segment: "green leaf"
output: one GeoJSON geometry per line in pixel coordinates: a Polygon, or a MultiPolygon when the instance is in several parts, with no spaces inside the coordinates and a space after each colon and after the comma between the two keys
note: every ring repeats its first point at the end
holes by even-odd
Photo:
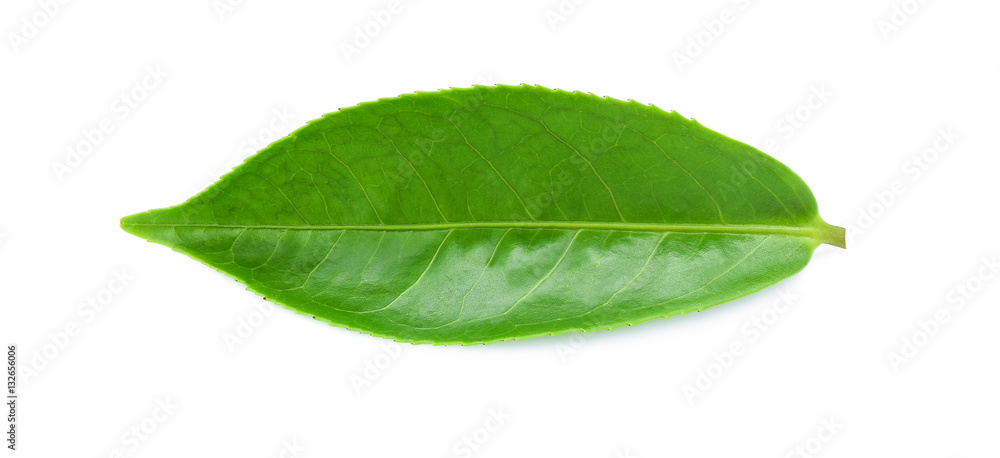
{"type": "Polygon", "coordinates": [[[808,186],[783,164],[753,148],[709,130],[693,120],[640,103],[524,85],[422,92],[366,103],[326,115],[264,149],[209,188],[181,205],[122,218],[122,229],[195,258],[245,283],[249,289],[296,311],[339,326],[405,342],[445,344],[473,344],[577,331],[606,329],[699,310],[755,292],[801,270],[821,242],[844,247],[844,229],[824,224],[808,186]]]}

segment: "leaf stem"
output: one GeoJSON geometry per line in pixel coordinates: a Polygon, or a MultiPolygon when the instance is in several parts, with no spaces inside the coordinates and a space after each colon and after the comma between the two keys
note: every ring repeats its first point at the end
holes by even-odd
{"type": "Polygon", "coordinates": [[[817,218],[816,228],[819,242],[846,249],[846,230],[841,227],[831,225],[827,223],[820,218],[817,218]]]}

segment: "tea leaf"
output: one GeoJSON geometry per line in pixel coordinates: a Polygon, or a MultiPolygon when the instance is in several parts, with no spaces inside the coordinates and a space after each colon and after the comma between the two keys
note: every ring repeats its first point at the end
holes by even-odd
{"type": "Polygon", "coordinates": [[[195,258],[245,283],[249,289],[294,310],[341,327],[412,343],[471,344],[570,332],[608,329],[703,309],[759,290],[801,270],[821,242],[844,247],[844,230],[823,223],[809,187],[787,167],[754,148],[721,135],[675,113],[638,103],[525,85],[468,88],[416,93],[362,104],[323,116],[259,152],[208,189],[178,206],[123,217],[122,229],[195,258]]]}

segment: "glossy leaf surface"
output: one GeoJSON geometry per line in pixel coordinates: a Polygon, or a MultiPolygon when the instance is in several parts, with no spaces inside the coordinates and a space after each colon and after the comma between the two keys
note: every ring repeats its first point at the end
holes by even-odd
{"type": "Polygon", "coordinates": [[[169,247],[227,273],[266,298],[331,324],[405,342],[474,344],[582,330],[608,329],[702,309],[755,292],[803,269],[820,242],[843,246],[843,230],[821,221],[813,195],[802,180],[782,164],[751,147],[711,131],[692,120],[643,104],[531,86],[478,87],[412,94],[362,104],[324,116],[262,150],[210,188],[181,205],[125,217],[121,224],[125,231],[169,247]]]}

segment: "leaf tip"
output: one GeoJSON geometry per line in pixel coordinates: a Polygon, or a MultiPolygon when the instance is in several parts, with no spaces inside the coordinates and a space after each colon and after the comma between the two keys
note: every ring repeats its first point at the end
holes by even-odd
{"type": "Polygon", "coordinates": [[[153,222],[154,215],[158,210],[149,210],[151,211],[142,212],[126,216],[121,218],[119,223],[122,230],[132,235],[139,237],[148,241],[153,241],[151,238],[152,233],[149,224],[153,222]]]}
{"type": "Polygon", "coordinates": [[[139,219],[144,213],[137,213],[120,218],[120,225],[121,229],[133,235],[139,235],[135,232],[136,228],[136,225],[139,219]]]}

